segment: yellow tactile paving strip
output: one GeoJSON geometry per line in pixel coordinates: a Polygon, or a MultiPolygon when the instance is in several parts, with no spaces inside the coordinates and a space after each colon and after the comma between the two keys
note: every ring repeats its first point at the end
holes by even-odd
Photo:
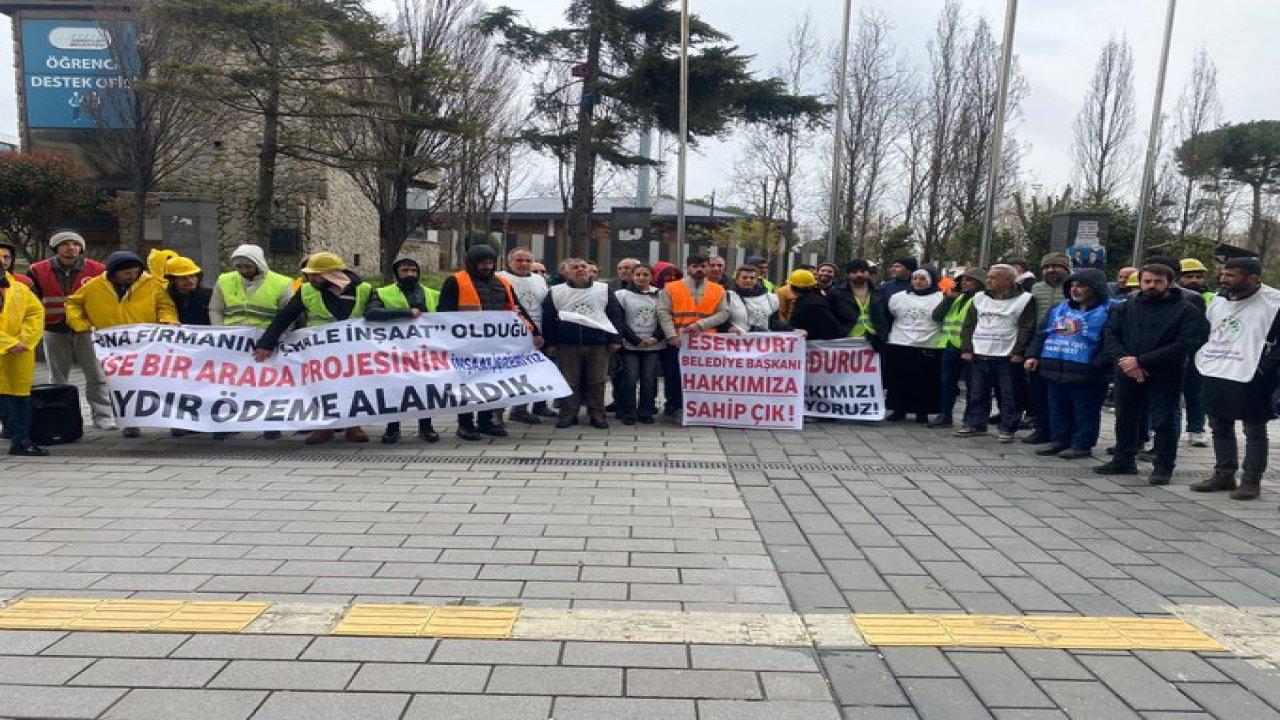
{"type": "Polygon", "coordinates": [[[1181,619],[1111,618],[1094,618],[1058,616],[928,615],[853,614],[852,619],[868,644],[874,646],[983,647],[1026,647],[1075,649],[1222,651],[1223,646],[1195,627],[1181,619]]]}
{"type": "Polygon", "coordinates": [[[445,606],[406,604],[356,604],[349,607],[272,605],[265,602],[220,602],[130,599],[24,598],[0,609],[0,629],[30,629],[76,631],[285,634],[291,631],[270,628],[304,627],[303,634],[361,636],[709,643],[751,645],[788,645],[891,646],[1216,651],[1226,648],[1194,625],[1176,618],[962,615],[936,614],[835,614],[821,615],[714,613],[666,613],[647,611],[522,610],[517,607],[445,606]],[[309,613],[312,620],[300,625],[287,622],[309,613]]]}
{"type": "Polygon", "coordinates": [[[24,598],[0,611],[0,628],[97,631],[210,633],[240,633],[270,606],[265,602],[213,602],[117,599],[41,598],[24,598]]]}
{"type": "Polygon", "coordinates": [[[500,639],[510,637],[520,610],[512,607],[397,605],[355,604],[331,632],[336,635],[477,638],[500,639]]]}

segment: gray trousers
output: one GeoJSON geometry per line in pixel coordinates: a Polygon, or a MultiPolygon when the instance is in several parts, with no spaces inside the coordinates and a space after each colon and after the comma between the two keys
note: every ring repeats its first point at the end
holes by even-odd
{"type": "Polygon", "coordinates": [[[114,413],[110,404],[102,371],[94,352],[91,333],[63,333],[45,332],[44,337],[44,347],[52,384],[68,385],[72,367],[79,367],[85,378],[85,396],[91,408],[92,420],[113,419],[114,413]]]}

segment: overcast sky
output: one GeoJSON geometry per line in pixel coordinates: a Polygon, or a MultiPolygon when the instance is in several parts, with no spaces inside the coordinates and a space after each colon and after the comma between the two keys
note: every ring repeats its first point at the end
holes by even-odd
{"type": "MultiPolygon", "coordinates": [[[[1135,141],[1145,142],[1160,47],[1166,0],[1021,0],[1014,49],[1030,90],[1014,131],[1024,147],[1024,181],[1053,189],[1073,180],[1069,152],[1072,119],[1080,107],[1100,44],[1111,33],[1129,38],[1134,50],[1139,134],[1135,141]]],[[[1280,0],[1183,0],[1178,6],[1165,100],[1165,111],[1171,110],[1182,88],[1197,48],[1206,47],[1219,69],[1219,87],[1226,120],[1280,119],[1280,75],[1276,71],[1280,0]]],[[[840,0],[689,0],[693,12],[730,35],[743,51],[756,56],[756,69],[768,72],[784,58],[787,32],[798,15],[809,9],[824,45],[837,40],[843,4],[840,0]]],[[[925,44],[943,0],[855,0],[853,8],[872,7],[881,11],[892,21],[894,38],[910,61],[924,65],[925,44]]],[[[690,195],[695,196],[727,192],[735,149],[730,142],[707,142],[690,159],[690,195]]],[[[16,135],[17,125],[13,83],[11,33],[4,18],[0,44],[0,134],[16,135]]],[[[565,2],[558,0],[506,0],[540,29],[561,21],[565,2]]],[[[966,17],[985,16],[1000,35],[1005,0],[964,0],[966,17]]],[[[374,0],[375,7],[391,6],[389,0],[374,0]]]]}

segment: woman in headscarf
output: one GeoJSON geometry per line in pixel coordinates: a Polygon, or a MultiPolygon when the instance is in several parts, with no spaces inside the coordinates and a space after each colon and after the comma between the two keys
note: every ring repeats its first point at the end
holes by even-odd
{"type": "Polygon", "coordinates": [[[662,289],[667,282],[677,280],[682,278],[682,274],[679,268],[673,264],[666,261],[658,261],[652,266],[653,275],[652,286],[657,289],[662,289]]]}
{"type": "Polygon", "coordinates": [[[909,288],[890,297],[888,303],[889,327],[884,354],[883,368],[891,421],[903,421],[908,413],[915,413],[917,423],[927,423],[929,414],[938,412],[942,345],[941,323],[933,319],[933,311],[942,301],[944,296],[937,288],[938,273],[933,267],[915,269],[910,275],[909,288]]]}

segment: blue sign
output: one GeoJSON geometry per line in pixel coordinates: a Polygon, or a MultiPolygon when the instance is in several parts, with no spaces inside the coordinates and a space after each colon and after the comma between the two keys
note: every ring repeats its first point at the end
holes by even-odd
{"type": "Polygon", "coordinates": [[[22,21],[22,52],[27,124],[28,128],[78,128],[82,129],[119,128],[125,126],[118,109],[122,107],[121,93],[128,93],[129,80],[120,70],[121,48],[130,48],[134,41],[133,24],[128,22],[105,23],[89,20],[41,20],[22,21]]]}

